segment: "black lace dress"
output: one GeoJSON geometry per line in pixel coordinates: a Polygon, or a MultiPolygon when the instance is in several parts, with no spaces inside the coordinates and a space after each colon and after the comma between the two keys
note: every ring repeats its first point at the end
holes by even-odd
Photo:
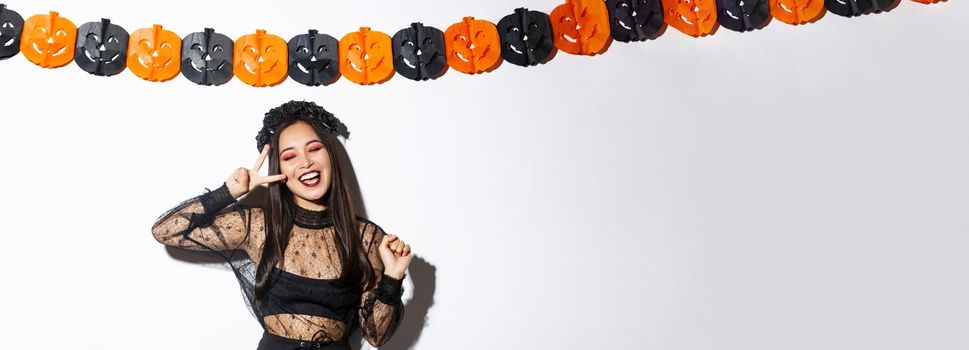
{"type": "Polygon", "coordinates": [[[184,249],[213,252],[224,258],[232,267],[239,282],[249,309],[263,327],[264,333],[258,349],[349,349],[347,338],[359,325],[364,339],[374,346],[380,346],[396,331],[403,314],[401,279],[395,279],[384,274],[377,248],[385,233],[379,226],[365,219],[357,218],[363,246],[379,280],[371,290],[363,290],[359,287],[340,288],[331,283],[341,272],[336,234],[329,211],[313,211],[297,206],[289,243],[283,255],[281,267],[275,267],[271,274],[271,286],[266,296],[257,304],[254,299],[254,284],[256,268],[261,257],[268,224],[263,208],[239,205],[224,183],[220,188],[186,200],[159,217],[152,227],[153,236],[163,244],[184,249]]]}

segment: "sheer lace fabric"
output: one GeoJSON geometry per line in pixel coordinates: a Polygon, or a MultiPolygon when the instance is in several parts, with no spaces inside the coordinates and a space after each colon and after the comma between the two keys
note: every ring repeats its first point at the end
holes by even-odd
{"type": "Polygon", "coordinates": [[[377,247],[385,234],[381,228],[372,222],[361,219],[358,224],[363,247],[378,278],[373,288],[364,291],[359,288],[336,288],[328,282],[339,277],[342,267],[338,251],[338,239],[328,212],[307,210],[297,206],[289,243],[283,255],[283,263],[274,270],[269,295],[257,305],[254,299],[254,286],[256,267],[260,261],[268,224],[263,208],[238,205],[224,184],[220,188],[186,200],[160,216],[152,228],[153,236],[160,242],[169,246],[218,254],[230,264],[240,284],[247,306],[266,331],[287,338],[318,341],[343,341],[359,325],[365,339],[374,346],[382,345],[396,330],[403,313],[401,280],[384,275],[377,247]]]}

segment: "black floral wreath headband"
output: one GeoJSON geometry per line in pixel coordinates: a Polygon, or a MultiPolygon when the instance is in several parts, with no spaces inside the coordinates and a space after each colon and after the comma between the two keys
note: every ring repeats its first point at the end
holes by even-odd
{"type": "Polygon", "coordinates": [[[343,123],[331,113],[327,111],[313,102],[305,101],[297,101],[293,100],[283,104],[268,111],[263,120],[263,127],[256,136],[257,146],[257,150],[261,151],[265,144],[269,144],[272,137],[278,127],[283,123],[292,119],[298,119],[313,123],[318,123],[330,131],[345,138],[349,138],[349,132],[345,124],[343,123]]]}

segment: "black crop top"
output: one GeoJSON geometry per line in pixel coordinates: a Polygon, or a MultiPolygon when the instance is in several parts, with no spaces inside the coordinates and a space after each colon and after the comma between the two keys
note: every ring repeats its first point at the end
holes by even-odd
{"type": "Polygon", "coordinates": [[[283,255],[281,266],[274,267],[270,274],[271,284],[266,296],[256,304],[254,296],[255,271],[261,257],[266,228],[270,225],[262,208],[245,206],[237,203],[224,183],[219,189],[188,199],[159,217],[152,228],[153,236],[161,243],[175,247],[216,253],[230,263],[237,277],[250,310],[267,332],[290,338],[306,340],[345,341],[357,326],[361,327],[364,338],[373,346],[380,346],[396,331],[403,313],[401,280],[383,274],[383,267],[376,247],[385,234],[380,227],[366,219],[358,218],[362,245],[379,279],[371,290],[361,290],[360,286],[338,287],[332,282],[340,275],[341,267],[338,251],[337,237],[329,211],[315,211],[296,206],[289,243],[283,255]]]}
{"type": "Polygon", "coordinates": [[[260,308],[264,316],[282,314],[299,314],[319,316],[343,321],[347,324],[351,321],[361,294],[359,288],[341,288],[333,285],[332,279],[313,279],[300,276],[274,267],[271,287],[266,298],[261,302],[260,308]]]}

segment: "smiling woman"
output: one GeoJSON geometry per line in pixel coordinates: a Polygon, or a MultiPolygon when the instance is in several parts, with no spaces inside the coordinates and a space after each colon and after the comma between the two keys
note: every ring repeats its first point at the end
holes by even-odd
{"type": "Polygon", "coordinates": [[[365,338],[372,346],[380,346],[397,330],[403,314],[401,283],[412,257],[410,246],[395,236],[387,234],[376,224],[354,213],[353,199],[346,180],[351,176],[346,158],[330,153],[340,150],[338,136],[349,136],[346,128],[337,118],[312,102],[291,101],[268,112],[256,141],[262,151],[252,169],[240,168],[233,172],[220,188],[187,200],[159,217],[152,229],[153,236],[161,243],[180,248],[215,252],[231,263],[253,313],[265,330],[258,349],[281,349],[306,348],[349,349],[348,337],[359,324],[365,338]],[[238,204],[236,200],[264,183],[269,187],[266,208],[238,204]],[[268,156],[270,175],[259,175],[259,170],[268,156]]]}

